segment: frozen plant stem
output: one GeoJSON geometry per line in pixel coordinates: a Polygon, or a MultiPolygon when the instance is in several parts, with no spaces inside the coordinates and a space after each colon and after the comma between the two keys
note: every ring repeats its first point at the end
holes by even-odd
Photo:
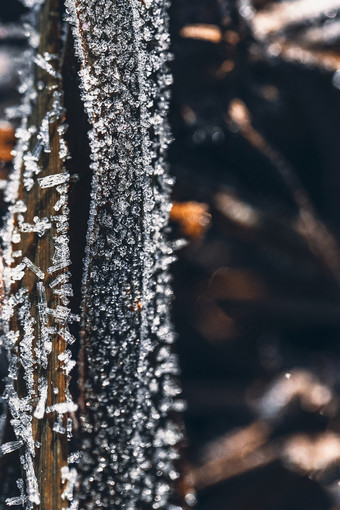
{"type": "Polygon", "coordinates": [[[71,409],[67,387],[66,346],[67,324],[70,314],[59,296],[49,284],[59,276],[66,275],[58,289],[68,280],[65,260],[69,260],[67,234],[68,226],[68,210],[66,201],[68,175],[63,167],[67,154],[63,138],[64,118],[61,76],[59,71],[62,43],[60,28],[60,0],[31,1],[27,0],[26,4],[31,7],[32,26],[30,30],[31,48],[28,58],[32,62],[23,80],[22,88],[26,88],[23,101],[24,110],[30,112],[23,120],[17,133],[18,141],[16,151],[14,171],[8,186],[7,195],[10,204],[7,225],[3,233],[6,267],[5,271],[6,299],[4,310],[7,344],[10,366],[6,392],[12,426],[18,441],[23,480],[17,482],[22,494],[7,499],[8,506],[20,505],[29,510],[60,510],[69,506],[63,495],[68,479],[62,479],[62,469],[67,469],[67,435],[56,430],[55,423],[66,429],[68,419],[66,411],[71,409]],[[63,205],[56,213],[54,206],[60,200],[63,205]],[[51,274],[50,266],[59,268],[51,274]]]}
{"type": "Polygon", "coordinates": [[[167,0],[140,1],[136,0],[67,0],[66,4],[81,65],[81,93],[91,128],[89,135],[93,177],[83,283],[82,327],[84,332],[86,409],[82,416],[83,448],[84,455],[80,463],[80,507],[86,509],[175,509],[173,492],[174,482],[179,476],[175,468],[181,432],[174,418],[175,412],[182,409],[182,402],[177,398],[180,391],[176,383],[177,360],[172,350],[174,338],[169,312],[172,295],[168,266],[173,259],[173,250],[165,235],[170,207],[169,195],[172,183],[167,173],[164,157],[169,141],[169,133],[166,119],[171,79],[168,69],[169,47],[167,0]]]}

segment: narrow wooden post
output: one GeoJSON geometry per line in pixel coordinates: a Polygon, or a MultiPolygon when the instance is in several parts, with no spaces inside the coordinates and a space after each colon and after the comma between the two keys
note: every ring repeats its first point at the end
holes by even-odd
{"type": "Polygon", "coordinates": [[[46,0],[39,11],[37,32],[41,38],[34,56],[34,70],[33,83],[26,93],[30,96],[31,113],[27,119],[27,124],[21,140],[22,153],[17,155],[17,166],[19,170],[17,198],[11,207],[12,221],[9,244],[11,263],[7,279],[9,285],[8,294],[12,309],[8,333],[13,339],[11,363],[17,366],[17,373],[10,374],[14,379],[13,387],[8,387],[10,409],[14,431],[21,446],[20,451],[25,493],[35,510],[60,510],[67,506],[64,493],[68,477],[67,458],[67,412],[72,406],[67,397],[67,379],[70,366],[66,352],[67,324],[70,314],[67,307],[69,290],[67,286],[69,257],[67,240],[68,212],[66,201],[69,176],[64,167],[67,152],[63,138],[65,118],[64,119],[61,68],[62,39],[60,30],[61,10],[61,0],[46,0]]]}

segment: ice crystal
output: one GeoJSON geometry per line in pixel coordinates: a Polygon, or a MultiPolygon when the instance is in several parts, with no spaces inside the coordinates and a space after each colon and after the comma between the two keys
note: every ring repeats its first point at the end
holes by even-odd
{"type": "Polygon", "coordinates": [[[65,499],[71,501],[73,500],[74,488],[76,484],[77,480],[77,472],[75,468],[69,469],[66,465],[62,470],[62,480],[63,484],[66,480],[67,482],[66,487],[62,495],[62,499],[65,499]]]}
{"type": "Polygon", "coordinates": [[[63,368],[66,374],[70,374],[69,373],[75,365],[76,363],[75,361],[71,359],[71,355],[70,351],[64,351],[63,353],[58,356],[58,359],[64,363],[63,368]]]}
{"type": "Polygon", "coordinates": [[[36,215],[33,219],[33,225],[28,223],[21,222],[19,225],[21,233],[22,232],[34,232],[38,233],[39,237],[42,237],[45,233],[46,231],[50,229],[52,225],[51,224],[47,217],[45,217],[41,219],[40,219],[36,215]]]}
{"type": "MultiPolygon", "coordinates": [[[[34,58],[34,63],[43,69],[53,77],[61,79],[61,75],[59,71],[58,71],[51,65],[49,61],[54,58],[53,56],[46,54],[43,56],[39,54],[37,54],[34,58]]],[[[55,55],[54,57],[55,60],[55,55]]]]}
{"type": "Polygon", "coordinates": [[[46,176],[38,179],[39,184],[41,188],[46,188],[50,187],[57,186],[68,181],[69,179],[69,175],[67,172],[63,172],[63,173],[46,176]]]}
{"type": "Polygon", "coordinates": [[[13,441],[3,444],[0,449],[1,454],[4,455],[12,452],[20,448],[23,444],[24,443],[20,440],[18,441],[13,441]]]}
{"type": "Polygon", "coordinates": [[[53,274],[55,272],[59,271],[59,270],[67,267],[72,264],[70,259],[64,259],[46,269],[49,274],[53,274]]]}
{"type": "Polygon", "coordinates": [[[58,403],[51,406],[46,409],[46,412],[49,413],[53,412],[57,412],[60,414],[64,414],[74,412],[78,409],[78,407],[75,403],[71,401],[67,401],[67,402],[58,403]]]}
{"type": "Polygon", "coordinates": [[[27,257],[23,257],[23,262],[26,266],[28,268],[33,272],[35,273],[38,278],[43,280],[44,278],[44,273],[31,261],[27,257]]]}
{"type": "Polygon", "coordinates": [[[59,418],[57,422],[56,421],[53,427],[53,431],[54,431],[60,434],[65,434],[66,432],[66,428],[63,426],[62,421],[62,415],[59,415],[59,418]]]}
{"type": "Polygon", "coordinates": [[[169,316],[172,295],[168,267],[173,259],[173,252],[164,234],[170,209],[169,196],[172,183],[163,160],[170,138],[166,120],[171,79],[169,69],[168,0],[156,0],[145,2],[138,0],[66,0],[67,16],[72,25],[77,50],[81,63],[81,92],[91,128],[89,135],[93,176],[83,283],[83,309],[82,326],[85,332],[88,363],[87,400],[88,417],[84,417],[84,431],[90,433],[83,441],[84,455],[79,464],[81,472],[81,507],[87,509],[104,508],[136,510],[143,507],[169,510],[174,469],[173,464],[178,455],[176,445],[181,438],[181,432],[170,419],[170,412],[176,409],[176,400],[179,390],[173,379],[178,372],[176,357],[167,346],[175,340],[169,316]]]}
{"type": "Polygon", "coordinates": [[[46,380],[43,380],[39,388],[40,397],[38,403],[34,412],[34,417],[38,419],[42,419],[45,413],[46,400],[47,400],[48,385],[46,380]]]}
{"type": "Polygon", "coordinates": [[[50,288],[54,288],[60,284],[61,283],[66,283],[69,279],[71,275],[68,271],[64,273],[63,273],[60,275],[49,284],[50,288]]]}
{"type": "Polygon", "coordinates": [[[7,498],[5,501],[6,505],[9,506],[23,506],[24,502],[25,504],[25,499],[24,499],[20,497],[13,497],[11,498],[7,498]]]}
{"type": "Polygon", "coordinates": [[[66,284],[64,285],[63,285],[58,289],[53,290],[53,293],[56,295],[60,296],[60,298],[63,304],[66,305],[69,303],[69,299],[68,298],[69,296],[73,296],[74,293],[73,292],[72,286],[70,284],[66,284]]]}
{"type": "Polygon", "coordinates": [[[23,177],[25,189],[30,192],[34,184],[34,175],[37,175],[41,171],[40,167],[38,163],[38,158],[28,151],[23,157],[24,165],[24,170],[23,177]]]}
{"type": "Polygon", "coordinates": [[[81,457],[81,453],[80,451],[76,451],[71,453],[68,458],[68,463],[71,464],[79,462],[79,460],[81,457]]]}

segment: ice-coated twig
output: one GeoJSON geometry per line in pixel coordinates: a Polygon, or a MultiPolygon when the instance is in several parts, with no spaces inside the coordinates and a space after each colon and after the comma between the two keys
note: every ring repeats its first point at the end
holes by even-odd
{"type": "Polygon", "coordinates": [[[40,493],[32,459],[33,458],[26,452],[22,459],[22,464],[24,469],[26,473],[26,479],[28,495],[28,498],[31,503],[38,505],[40,504],[40,493]]]}
{"type": "Polygon", "coordinates": [[[73,293],[69,283],[70,275],[64,262],[70,260],[68,244],[69,213],[67,196],[69,177],[65,164],[68,154],[65,138],[65,117],[60,69],[61,43],[57,23],[61,16],[57,11],[62,5],[55,0],[23,0],[30,9],[24,31],[30,42],[30,48],[25,53],[22,65],[22,82],[19,89],[24,93],[22,106],[11,112],[14,117],[21,117],[21,123],[17,133],[18,142],[15,150],[14,169],[4,195],[10,206],[1,235],[5,260],[4,277],[6,296],[2,312],[9,363],[9,368],[5,396],[16,441],[3,445],[2,453],[18,450],[23,476],[18,482],[20,496],[7,497],[7,506],[21,505],[27,510],[35,508],[51,508],[50,492],[53,486],[53,508],[61,508],[66,505],[62,499],[61,468],[67,466],[67,444],[70,433],[70,422],[66,415],[78,408],[72,403],[67,386],[67,372],[73,363],[67,350],[67,340],[74,340],[68,329],[68,321],[73,321],[75,316],[67,306],[67,297],[73,293]],[[64,434],[57,433],[52,426],[59,416],[64,424],[64,434]],[[47,268],[52,268],[60,274],[51,276],[47,268]],[[51,53],[46,53],[47,38],[51,53]],[[39,24],[41,34],[36,31],[39,24]]]}
{"type": "Polygon", "coordinates": [[[170,209],[169,196],[172,184],[164,160],[170,137],[166,120],[171,79],[168,69],[169,51],[168,16],[168,1],[108,0],[93,3],[87,0],[66,0],[68,21],[72,24],[77,53],[81,62],[82,96],[91,127],[89,135],[93,175],[83,282],[83,304],[82,327],[84,331],[88,371],[87,387],[88,416],[84,418],[84,455],[79,465],[81,508],[91,509],[99,505],[105,508],[136,510],[145,506],[154,509],[170,509],[174,476],[174,463],[178,456],[177,445],[183,435],[169,417],[176,406],[176,395],[170,382],[178,372],[176,357],[169,346],[175,341],[169,313],[172,296],[168,266],[173,259],[172,249],[164,234],[170,209]],[[159,353],[164,347],[167,358],[159,358],[159,353]]]}

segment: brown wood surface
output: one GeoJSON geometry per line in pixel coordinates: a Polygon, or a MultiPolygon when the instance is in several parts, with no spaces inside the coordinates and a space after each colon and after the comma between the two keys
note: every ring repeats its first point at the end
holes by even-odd
{"type": "MultiPolygon", "coordinates": [[[[56,413],[48,413],[42,419],[32,418],[32,428],[34,441],[41,443],[41,447],[36,449],[36,455],[34,459],[34,468],[37,476],[41,499],[41,504],[35,506],[35,510],[60,510],[67,504],[62,498],[62,493],[65,488],[61,479],[61,468],[67,464],[67,435],[53,432],[53,426],[56,419],[56,413]]],[[[20,245],[14,245],[12,249],[22,249],[22,257],[26,256],[45,273],[44,285],[46,289],[48,307],[53,309],[59,304],[48,285],[61,271],[49,275],[46,270],[51,265],[54,252],[54,243],[53,238],[56,234],[55,222],[40,238],[37,233],[22,233],[20,245]]],[[[67,378],[57,357],[66,349],[65,341],[58,334],[51,337],[53,348],[49,356],[47,370],[37,364],[34,373],[35,388],[37,397],[33,403],[33,413],[39,397],[38,390],[38,381],[41,376],[48,379],[48,394],[46,406],[65,401],[65,390],[67,383],[67,378]],[[53,393],[53,388],[59,389],[57,394],[53,393]]],[[[39,25],[40,39],[38,53],[42,55],[46,52],[61,56],[61,44],[59,20],[60,16],[59,0],[46,0],[42,8],[39,25]]],[[[56,215],[53,207],[60,195],[53,186],[42,190],[36,181],[30,192],[24,189],[21,175],[19,192],[19,196],[27,205],[24,222],[33,223],[33,216],[41,218],[56,215]]],[[[47,112],[51,111],[53,100],[52,93],[53,89],[61,89],[61,80],[53,77],[44,70],[35,66],[35,82],[42,81],[45,85],[43,89],[37,96],[28,125],[39,127],[47,112]]],[[[50,133],[51,153],[41,153],[39,163],[41,170],[39,177],[63,172],[63,164],[59,157],[59,135],[57,130],[62,120],[57,120],[50,124],[50,133]]],[[[37,287],[38,277],[31,271],[26,269],[23,279],[15,285],[11,292],[15,293],[21,286],[28,289],[33,315],[38,319],[38,298],[37,287]]],[[[17,390],[20,397],[24,396],[26,391],[22,368],[20,366],[17,383],[17,390]]],[[[35,344],[40,334],[40,325],[37,319],[35,330],[35,344]]],[[[15,314],[12,321],[12,329],[19,329],[18,318],[15,314]]],[[[32,135],[31,150],[36,142],[36,135],[32,135]]],[[[52,60],[51,64],[55,67],[61,62],[52,60]]],[[[66,426],[66,416],[63,415],[64,426],[66,426]]],[[[15,263],[21,262],[19,257],[15,263]]]]}

